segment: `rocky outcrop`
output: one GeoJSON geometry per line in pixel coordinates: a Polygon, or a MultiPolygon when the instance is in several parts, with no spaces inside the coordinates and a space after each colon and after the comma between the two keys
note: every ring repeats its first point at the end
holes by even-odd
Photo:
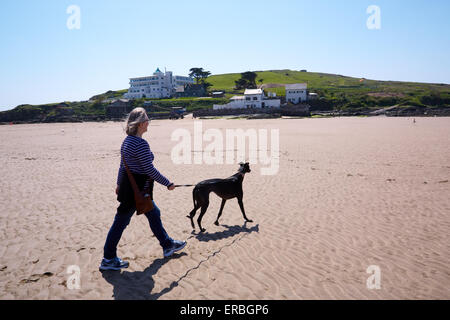
{"type": "Polygon", "coordinates": [[[232,115],[263,115],[261,114],[275,115],[271,117],[288,116],[309,116],[310,114],[308,105],[303,105],[299,106],[289,106],[277,108],[256,108],[234,109],[223,109],[215,110],[211,109],[201,110],[197,110],[193,112],[193,117],[225,116],[232,115]]]}

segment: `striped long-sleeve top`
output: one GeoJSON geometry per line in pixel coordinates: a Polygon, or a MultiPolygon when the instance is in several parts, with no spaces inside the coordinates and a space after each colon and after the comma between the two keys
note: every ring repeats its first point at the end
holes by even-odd
{"type": "MultiPolygon", "coordinates": [[[[153,165],[154,156],[150,149],[148,142],[146,140],[136,136],[128,135],[124,140],[121,147],[121,160],[117,180],[117,185],[119,185],[123,175],[127,175],[123,160],[124,156],[128,166],[128,167],[132,173],[143,174],[147,174],[152,179],[165,186],[171,185],[171,182],[156,169],[153,165]]],[[[148,188],[148,181],[145,187],[148,188]]]]}

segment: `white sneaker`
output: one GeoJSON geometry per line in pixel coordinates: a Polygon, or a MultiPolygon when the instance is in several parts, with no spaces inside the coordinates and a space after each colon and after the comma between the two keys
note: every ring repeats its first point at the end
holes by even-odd
{"type": "Polygon", "coordinates": [[[167,248],[163,250],[164,257],[168,257],[172,255],[175,252],[181,250],[186,246],[187,242],[185,241],[183,241],[173,240],[171,247],[167,248]]]}

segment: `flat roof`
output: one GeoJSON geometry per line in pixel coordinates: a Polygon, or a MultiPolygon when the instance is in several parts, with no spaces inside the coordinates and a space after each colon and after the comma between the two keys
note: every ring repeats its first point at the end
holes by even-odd
{"type": "Polygon", "coordinates": [[[307,84],[305,83],[297,83],[295,84],[286,84],[285,87],[287,90],[298,89],[305,89],[307,88],[307,84]]]}
{"type": "Polygon", "coordinates": [[[244,95],[260,94],[264,93],[263,92],[262,89],[246,89],[244,93],[244,95]]]}

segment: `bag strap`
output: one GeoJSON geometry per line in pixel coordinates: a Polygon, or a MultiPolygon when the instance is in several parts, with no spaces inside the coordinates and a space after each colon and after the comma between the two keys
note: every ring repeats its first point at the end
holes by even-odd
{"type": "Polygon", "coordinates": [[[124,155],[122,153],[122,159],[124,163],[129,179],[130,182],[132,187],[135,194],[139,194],[140,192],[140,191],[132,174],[128,167],[126,162],[125,159],[124,155]]]}

